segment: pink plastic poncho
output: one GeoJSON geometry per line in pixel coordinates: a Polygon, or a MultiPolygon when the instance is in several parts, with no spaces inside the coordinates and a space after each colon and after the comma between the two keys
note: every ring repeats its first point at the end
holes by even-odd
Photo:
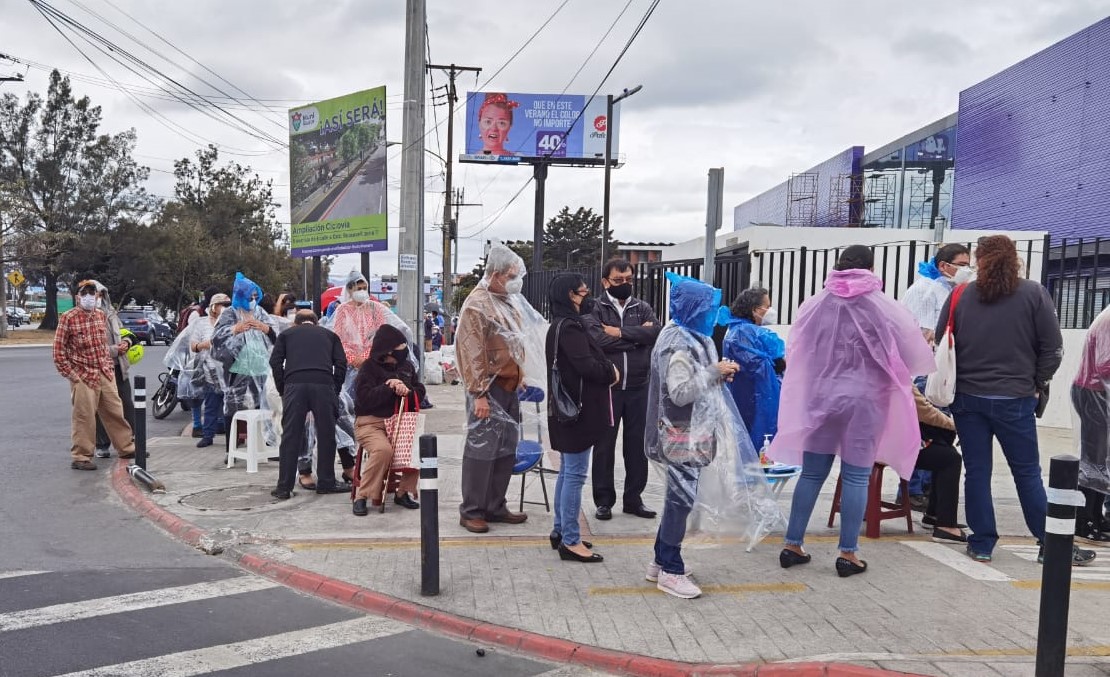
{"type": "Polygon", "coordinates": [[[768,454],[774,460],[799,466],[804,451],[837,455],[848,464],[870,468],[877,460],[892,467],[902,479],[911,476],[921,443],[911,386],[913,377],[935,371],[934,357],[912,315],[901,305],[881,292],[882,281],[870,271],[855,269],[830,273],[823,291],[803,304],[789,335],[786,357],[787,369],[782,387],[778,430],[768,454]]]}

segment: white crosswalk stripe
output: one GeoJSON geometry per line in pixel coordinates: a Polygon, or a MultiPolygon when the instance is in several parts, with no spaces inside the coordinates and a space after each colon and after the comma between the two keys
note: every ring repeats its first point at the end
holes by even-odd
{"type": "Polygon", "coordinates": [[[252,575],[235,578],[102,598],[0,614],[0,632],[5,632],[95,617],[110,614],[127,612],[275,588],[278,584],[252,575]]]}
{"type": "Polygon", "coordinates": [[[989,565],[971,560],[963,551],[938,543],[914,541],[900,541],[900,543],[975,580],[988,581],[1012,581],[1011,577],[989,565]]]}
{"type": "Polygon", "coordinates": [[[171,654],[66,674],[62,677],[187,677],[258,664],[311,652],[348,645],[400,633],[410,629],[388,619],[365,617],[352,620],[238,642],[171,654]]]}
{"type": "MultiPolygon", "coordinates": [[[[1093,548],[1098,555],[1094,564],[1081,567],[1073,567],[1071,576],[1073,580],[1098,581],[1110,581],[1110,551],[1100,548],[1093,548]]],[[[1039,551],[1039,546],[1033,545],[1006,545],[1000,547],[1020,558],[1029,561],[1036,562],[1039,551]]],[[[1081,543],[1079,547],[1085,547],[1081,543]]]]}
{"type": "Polygon", "coordinates": [[[46,573],[45,571],[25,570],[18,571],[10,571],[0,572],[0,579],[6,579],[13,578],[36,575],[46,573]]]}

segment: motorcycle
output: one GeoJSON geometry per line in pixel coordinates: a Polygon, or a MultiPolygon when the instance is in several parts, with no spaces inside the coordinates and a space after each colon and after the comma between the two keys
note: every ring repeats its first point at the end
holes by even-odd
{"type": "Polygon", "coordinates": [[[180,371],[172,369],[167,372],[160,373],[158,377],[161,384],[151,398],[151,405],[154,418],[160,420],[166,418],[180,404],[182,410],[187,412],[191,409],[186,401],[177,399],[177,381],[180,371]]]}

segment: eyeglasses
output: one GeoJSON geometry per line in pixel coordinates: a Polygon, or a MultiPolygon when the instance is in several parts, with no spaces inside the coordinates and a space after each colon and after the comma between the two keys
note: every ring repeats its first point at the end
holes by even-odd
{"type": "Polygon", "coordinates": [[[580,289],[575,292],[577,295],[582,296],[584,297],[589,295],[591,291],[587,288],[583,289],[580,289]]]}
{"type": "Polygon", "coordinates": [[[627,276],[616,278],[606,278],[609,283],[613,285],[621,285],[633,282],[633,278],[632,274],[627,276]]]}
{"type": "Polygon", "coordinates": [[[81,290],[78,292],[78,296],[94,296],[98,293],[92,289],[87,289],[85,290],[81,290]]]}

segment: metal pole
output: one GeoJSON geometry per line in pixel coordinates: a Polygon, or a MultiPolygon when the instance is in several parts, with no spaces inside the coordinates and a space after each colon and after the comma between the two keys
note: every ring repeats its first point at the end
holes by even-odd
{"type": "Polygon", "coordinates": [[[320,298],[322,292],[321,288],[322,274],[322,264],[320,256],[313,256],[313,263],[312,286],[312,293],[311,300],[315,309],[316,307],[318,316],[322,318],[326,309],[322,307],[320,298]]]}
{"type": "Polygon", "coordinates": [[[700,279],[708,284],[712,285],[714,281],[716,244],[716,233],[722,225],[723,201],[723,168],[710,168],[708,176],[707,216],[705,230],[705,252],[700,279]]]}
{"type": "Polygon", "coordinates": [[[542,270],[543,250],[544,208],[545,184],[548,173],[548,165],[541,159],[534,164],[535,198],[533,254],[533,258],[530,273],[537,273],[542,270]]]}
{"type": "Polygon", "coordinates": [[[440,593],[439,558],[438,489],[438,463],[437,436],[430,434],[420,436],[419,445],[420,463],[419,488],[421,527],[421,594],[425,596],[434,596],[440,593]]]}
{"type": "Polygon", "coordinates": [[[423,188],[425,140],[425,88],[426,46],[425,37],[426,9],[424,0],[406,0],[405,78],[404,87],[400,212],[400,227],[398,261],[398,314],[413,332],[416,346],[423,345],[423,324],[422,320],[424,279],[423,269],[424,251],[424,192],[423,188]]]}
{"type": "Polygon", "coordinates": [[[1079,459],[1070,455],[1058,455],[1051,458],[1050,465],[1047,514],[1043,550],[1042,579],[1035,673],[1037,677],[1051,677],[1063,675],[1065,663],[1076,506],[1085,504],[1084,495],[1078,491],[1079,459]]]}
{"type": "Polygon", "coordinates": [[[141,375],[135,375],[133,385],[134,417],[133,428],[135,451],[134,464],[145,471],[147,465],[147,425],[146,412],[147,408],[146,395],[146,378],[141,375]]]}
{"type": "Polygon", "coordinates": [[[610,207],[612,148],[613,127],[612,123],[614,102],[614,98],[611,94],[607,96],[606,123],[606,138],[604,163],[603,227],[600,262],[603,267],[607,260],[607,251],[610,228],[610,207]]]}
{"type": "Polygon", "coordinates": [[[363,252],[360,254],[361,262],[361,272],[364,277],[369,281],[370,275],[370,271],[369,252],[363,252]]]}

